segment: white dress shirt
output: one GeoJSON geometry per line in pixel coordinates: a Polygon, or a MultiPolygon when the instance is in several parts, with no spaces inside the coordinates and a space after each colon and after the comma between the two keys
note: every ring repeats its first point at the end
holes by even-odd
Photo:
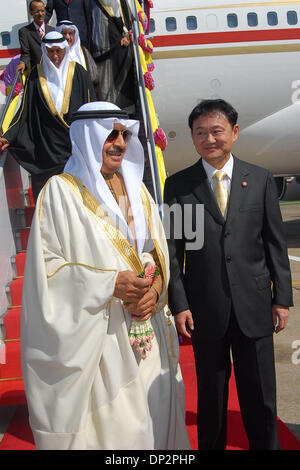
{"type": "Polygon", "coordinates": [[[33,22],[35,27],[39,34],[40,36],[42,32],[43,36],[45,35],[45,23],[44,23],[40,26],[39,26],[34,22],[33,22]]]}

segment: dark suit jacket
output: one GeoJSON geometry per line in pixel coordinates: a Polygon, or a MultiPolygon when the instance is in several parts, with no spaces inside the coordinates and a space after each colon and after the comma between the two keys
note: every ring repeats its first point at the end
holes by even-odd
{"type": "MultiPolygon", "coordinates": [[[[184,205],[204,204],[204,234],[204,246],[199,250],[185,250],[186,239],[169,239],[171,281],[169,285],[169,305],[173,315],[189,308],[192,312],[195,326],[195,336],[204,339],[218,339],[224,336],[228,325],[232,306],[242,332],[249,337],[258,337],[272,334],[273,330],[271,308],[273,303],[288,306],[292,305],[292,292],[290,271],[283,226],[274,178],[267,170],[244,162],[234,157],[234,164],[229,203],[226,222],[220,211],[204,170],[201,159],[194,165],[168,178],[165,185],[165,202],[169,205],[178,203],[184,212],[184,205]],[[185,271],[183,275],[184,251],[186,257],[185,264],[185,271]]],[[[192,218],[195,231],[195,213],[192,218]]]]}
{"type": "MultiPolygon", "coordinates": [[[[19,30],[19,39],[21,50],[21,54],[20,61],[22,61],[26,64],[27,68],[30,64],[33,68],[33,66],[39,64],[42,56],[41,45],[41,40],[38,32],[33,22],[19,30]]],[[[45,25],[45,35],[49,32],[54,30],[55,28],[45,25]]]]}
{"type": "Polygon", "coordinates": [[[68,5],[67,0],[48,0],[46,7],[46,15],[45,22],[47,23],[50,19],[54,10],[57,17],[57,22],[64,20],[69,20],[73,22],[78,28],[81,42],[83,45],[87,45],[87,13],[86,11],[88,0],[70,0],[68,5]]]}

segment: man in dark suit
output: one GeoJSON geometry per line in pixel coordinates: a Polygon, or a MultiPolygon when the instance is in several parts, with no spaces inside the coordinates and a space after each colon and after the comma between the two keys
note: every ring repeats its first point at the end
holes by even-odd
{"type": "Polygon", "coordinates": [[[21,50],[20,62],[16,68],[16,71],[24,72],[25,68],[39,64],[42,56],[41,45],[41,41],[44,35],[51,31],[53,31],[55,28],[48,26],[44,23],[46,12],[44,4],[42,1],[34,0],[29,3],[29,13],[33,18],[33,22],[19,30],[19,39],[21,50]]]}
{"type": "Polygon", "coordinates": [[[88,0],[48,0],[46,7],[46,23],[49,21],[54,11],[55,11],[58,23],[64,20],[69,20],[76,25],[79,31],[81,42],[84,46],[87,46],[87,11],[86,11],[88,0]]]}
{"type": "Polygon", "coordinates": [[[278,332],[286,326],[292,299],[291,277],[283,226],[274,179],[267,170],[242,161],[231,154],[232,145],[238,138],[237,112],[224,100],[203,100],[192,112],[189,118],[189,124],[194,145],[201,158],[196,164],[169,177],[165,185],[165,201],[170,207],[176,204],[184,211],[192,212],[193,232],[199,235],[199,230],[204,230],[204,242],[201,250],[184,237],[174,236],[178,223],[172,222],[169,242],[171,279],[169,286],[169,303],[179,334],[192,338],[196,366],[198,390],[198,449],[226,449],[226,424],[228,393],[228,383],[231,371],[230,348],[232,355],[238,394],[242,416],[251,449],[280,449],[277,430],[276,387],[273,342],[273,331],[278,332]],[[200,204],[204,205],[204,220],[200,227],[195,214],[195,207],[200,204]]]}

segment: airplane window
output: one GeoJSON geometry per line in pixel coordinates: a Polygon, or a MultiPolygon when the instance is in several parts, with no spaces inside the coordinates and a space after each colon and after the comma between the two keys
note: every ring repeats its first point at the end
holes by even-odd
{"type": "Polygon", "coordinates": [[[288,11],[287,14],[287,20],[289,25],[294,25],[298,23],[297,12],[295,11],[288,11]]]}
{"type": "Polygon", "coordinates": [[[267,15],[268,25],[273,26],[277,25],[278,23],[278,17],[276,12],[268,12],[267,15]]]}
{"type": "Polygon", "coordinates": [[[176,18],[174,17],[169,17],[167,18],[166,19],[166,27],[167,31],[173,31],[177,30],[177,25],[176,18]]]}
{"type": "Polygon", "coordinates": [[[1,32],[2,45],[4,46],[8,46],[11,42],[11,37],[9,32],[3,32],[2,34],[1,32]]]}
{"type": "Polygon", "coordinates": [[[232,13],[233,14],[228,14],[227,17],[227,23],[229,27],[237,27],[238,25],[238,19],[236,14],[232,13]]]}
{"type": "Polygon", "coordinates": [[[188,16],[186,19],[187,29],[189,30],[193,30],[197,29],[197,18],[194,16],[188,16]]]}
{"type": "Polygon", "coordinates": [[[248,26],[255,27],[253,26],[257,26],[258,22],[257,14],[255,13],[248,13],[247,16],[248,26]]]}
{"type": "Polygon", "coordinates": [[[152,18],[150,18],[150,23],[149,32],[152,33],[155,31],[155,20],[152,18]]]}

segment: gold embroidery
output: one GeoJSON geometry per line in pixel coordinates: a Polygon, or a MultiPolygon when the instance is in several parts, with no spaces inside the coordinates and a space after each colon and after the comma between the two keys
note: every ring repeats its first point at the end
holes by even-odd
{"type": "Polygon", "coordinates": [[[55,274],[63,268],[67,266],[79,266],[88,268],[93,269],[99,271],[110,272],[114,272],[118,270],[114,269],[105,269],[97,267],[84,264],[83,263],[69,262],[70,263],[66,263],[57,268],[52,274],[47,274],[47,278],[49,279],[53,277],[54,277],[55,274]]]}
{"type": "Polygon", "coordinates": [[[112,18],[114,16],[111,7],[107,7],[101,0],[98,0],[98,2],[105,10],[112,18]]]}
{"type": "Polygon", "coordinates": [[[66,83],[64,94],[62,107],[61,114],[59,114],[52,97],[49,88],[46,77],[45,76],[44,69],[42,64],[38,64],[37,66],[40,83],[44,97],[49,108],[53,115],[58,117],[65,126],[69,128],[70,127],[64,120],[62,116],[68,112],[73,80],[76,62],[70,62],[68,68],[66,83]]]}
{"type": "Polygon", "coordinates": [[[75,70],[75,62],[70,62],[68,68],[65,87],[63,101],[60,116],[63,121],[63,116],[68,113],[69,109],[70,99],[72,88],[73,79],[75,70]]]}
{"type": "Polygon", "coordinates": [[[163,278],[165,283],[166,288],[167,286],[167,274],[165,262],[165,258],[154,234],[153,228],[151,222],[151,205],[146,191],[144,186],[142,184],[141,198],[142,196],[142,202],[144,206],[146,215],[147,215],[147,221],[151,236],[156,250],[157,256],[159,260],[161,266],[163,278]]]}
{"type": "Polygon", "coordinates": [[[115,225],[107,213],[96,199],[78,179],[67,173],[58,175],[63,179],[70,184],[70,185],[81,199],[84,205],[95,215],[97,219],[102,225],[105,232],[110,240],[128,264],[130,265],[131,269],[139,274],[143,270],[143,266],[136,251],[122,233],[115,225]]]}
{"type": "MultiPolygon", "coordinates": [[[[114,17],[114,14],[112,8],[105,5],[102,0],[98,0],[98,2],[109,15],[110,17],[114,17]]],[[[121,3],[119,5],[119,9],[120,13],[123,23],[124,27],[125,26],[125,22],[124,15],[121,3]]]]}
{"type": "Polygon", "coordinates": [[[80,48],[80,54],[82,61],[82,65],[85,69],[86,71],[87,69],[87,67],[85,58],[82,48],[80,48]]]}

